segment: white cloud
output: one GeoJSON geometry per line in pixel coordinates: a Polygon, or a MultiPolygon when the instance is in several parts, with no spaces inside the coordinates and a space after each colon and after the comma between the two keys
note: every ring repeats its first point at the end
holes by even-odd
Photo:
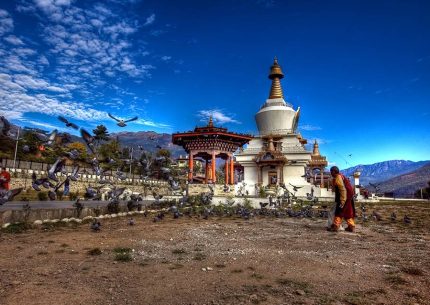
{"type": "Polygon", "coordinates": [[[300,130],[309,131],[314,131],[323,129],[321,127],[307,124],[303,125],[300,125],[299,128],[300,130]]]}
{"type": "Polygon", "coordinates": [[[152,24],[155,20],[155,14],[153,14],[148,17],[147,18],[145,24],[144,22],[144,26],[146,26],[152,24]]]}
{"type": "Polygon", "coordinates": [[[148,126],[164,129],[172,127],[170,125],[162,123],[157,123],[150,120],[143,119],[139,119],[136,121],[134,121],[138,124],[148,126]]]}
{"type": "Polygon", "coordinates": [[[161,58],[162,60],[167,62],[168,61],[172,59],[172,57],[170,56],[162,56],[161,58]]]}
{"type": "Polygon", "coordinates": [[[32,120],[25,118],[19,118],[18,120],[22,122],[32,124],[32,125],[41,127],[46,128],[51,130],[55,129],[62,130],[66,130],[62,127],[59,127],[45,122],[41,122],[32,120]]]}
{"type": "Polygon", "coordinates": [[[228,115],[223,113],[221,110],[217,109],[214,109],[210,110],[200,110],[197,115],[201,118],[201,121],[206,122],[208,121],[211,116],[212,116],[214,122],[217,123],[221,124],[230,123],[235,123],[240,124],[240,122],[233,118],[233,115],[228,115]]]}
{"type": "Polygon", "coordinates": [[[8,12],[6,10],[0,9],[0,36],[4,35],[4,34],[12,31],[14,27],[13,20],[10,16],[8,12]]]}
{"type": "Polygon", "coordinates": [[[4,38],[4,40],[11,44],[18,46],[20,46],[24,45],[23,41],[19,38],[13,35],[9,35],[4,38]]]}

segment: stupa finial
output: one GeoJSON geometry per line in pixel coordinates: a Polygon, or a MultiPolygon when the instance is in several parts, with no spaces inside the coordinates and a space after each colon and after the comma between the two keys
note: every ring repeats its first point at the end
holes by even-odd
{"type": "Polygon", "coordinates": [[[213,118],[211,114],[210,116],[208,124],[208,127],[213,127],[214,126],[213,123],[213,118]]]}
{"type": "Polygon", "coordinates": [[[284,75],[278,62],[276,55],[274,58],[274,62],[270,69],[269,79],[273,80],[272,81],[271,90],[270,89],[269,99],[282,98],[283,98],[283,94],[282,89],[280,82],[280,81],[284,76],[284,75]]]}

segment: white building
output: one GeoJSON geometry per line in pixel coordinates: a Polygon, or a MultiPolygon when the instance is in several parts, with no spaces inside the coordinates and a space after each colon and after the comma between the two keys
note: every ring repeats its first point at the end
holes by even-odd
{"type": "Polygon", "coordinates": [[[278,63],[276,57],[271,67],[269,77],[272,81],[269,97],[255,116],[259,135],[253,138],[244,150],[236,154],[236,162],[243,166],[244,170],[243,175],[243,180],[246,184],[246,189],[250,195],[256,195],[260,186],[275,186],[284,183],[287,189],[298,196],[304,196],[311,193],[319,197],[332,197],[332,192],[318,186],[314,186],[307,182],[306,177],[306,167],[311,162],[312,152],[306,150],[305,145],[307,142],[297,131],[300,113],[300,106],[295,111],[293,106],[287,103],[284,99],[280,81],[284,76],[278,63]],[[293,186],[297,187],[295,191],[293,186]]]}

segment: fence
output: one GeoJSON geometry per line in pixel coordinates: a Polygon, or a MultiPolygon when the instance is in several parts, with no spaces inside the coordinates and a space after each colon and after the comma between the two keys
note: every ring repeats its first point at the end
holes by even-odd
{"type": "MultiPolygon", "coordinates": [[[[17,176],[24,178],[30,177],[34,173],[38,175],[46,175],[48,170],[52,165],[48,163],[34,162],[30,161],[16,160],[15,169],[13,167],[13,160],[9,159],[1,159],[0,162],[1,167],[5,167],[9,172],[13,173],[17,176]]],[[[164,180],[150,179],[141,179],[140,175],[132,174],[133,175],[127,174],[128,178],[123,181],[125,182],[134,183],[132,182],[144,183],[148,183],[154,185],[165,185],[168,183],[164,180]]],[[[95,175],[93,169],[88,167],[81,167],[80,170],[83,174],[80,174],[79,180],[96,180],[98,175],[95,175]]],[[[74,167],[70,166],[65,166],[66,172],[68,173],[72,173],[74,167]]],[[[114,176],[115,171],[109,170],[104,173],[108,176],[114,176]]],[[[64,176],[64,174],[58,174],[64,176]]]]}

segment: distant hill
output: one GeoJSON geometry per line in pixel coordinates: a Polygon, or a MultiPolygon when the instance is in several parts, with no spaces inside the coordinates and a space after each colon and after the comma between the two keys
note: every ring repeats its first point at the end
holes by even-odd
{"type": "Polygon", "coordinates": [[[118,139],[122,146],[131,146],[137,150],[139,145],[143,146],[146,151],[155,152],[158,150],[157,145],[164,149],[168,149],[171,153],[173,157],[177,157],[180,155],[186,155],[186,152],[179,146],[172,144],[172,135],[165,133],[157,133],[152,131],[128,132],[124,131],[126,132],[112,133],[111,137],[119,138],[118,139]]]}
{"type": "Polygon", "coordinates": [[[378,184],[381,193],[393,193],[397,197],[411,197],[415,192],[421,188],[428,187],[428,183],[430,180],[430,162],[418,169],[408,173],[401,175],[395,177],[378,184]]]}
{"type": "Polygon", "coordinates": [[[389,180],[390,179],[417,170],[425,165],[430,163],[430,161],[420,161],[416,162],[405,160],[389,160],[391,161],[386,161],[368,165],[358,165],[341,171],[347,176],[352,176],[355,171],[359,169],[361,173],[360,180],[360,185],[366,186],[370,183],[376,183],[389,180]]]}

